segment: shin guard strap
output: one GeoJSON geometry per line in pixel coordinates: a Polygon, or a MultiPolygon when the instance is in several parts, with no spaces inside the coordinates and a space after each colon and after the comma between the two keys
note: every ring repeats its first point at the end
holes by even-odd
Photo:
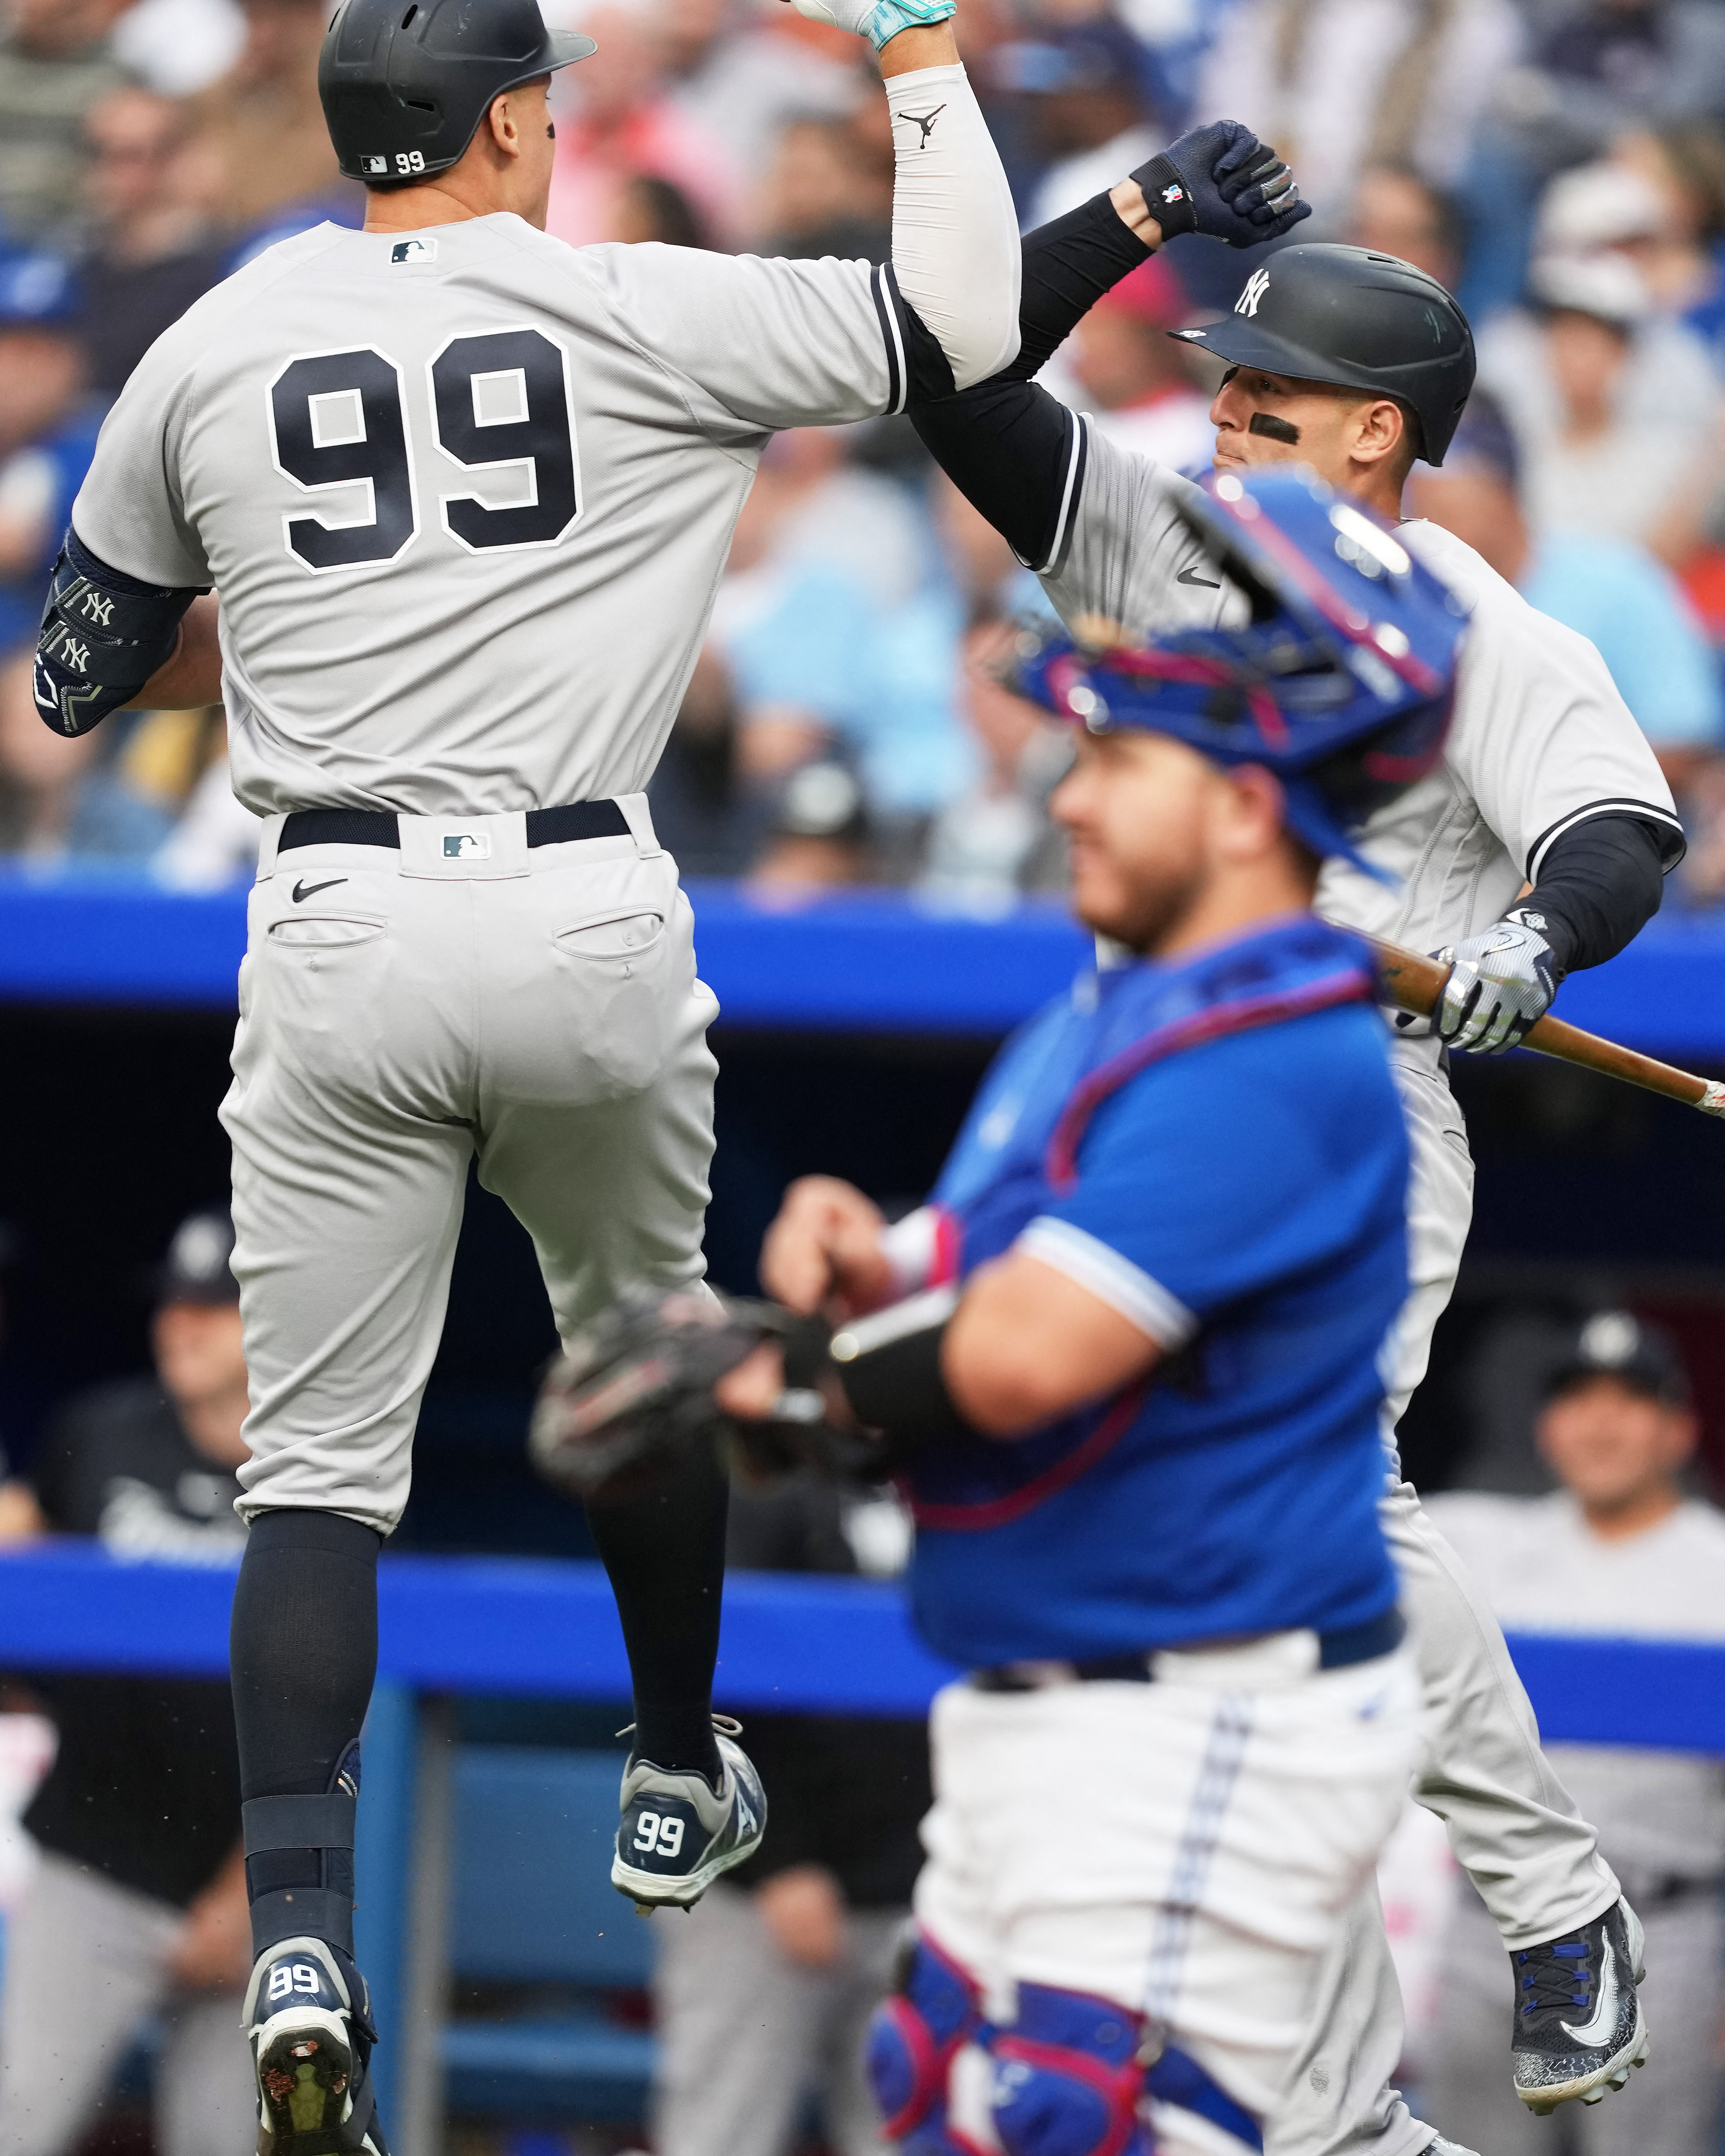
{"type": "Polygon", "coordinates": [[[250,1912],[254,1957],[287,1939],[304,1935],[320,1939],[352,1956],[353,1952],[352,1894],[315,1886],[296,1886],[260,1892],[251,1897],[250,1912]]]}
{"type": "Polygon", "coordinates": [[[346,1791],[339,1790],[322,1794],[269,1796],[249,1799],[241,1805],[244,1852],[248,1857],[275,1850],[353,1850],[355,1841],[356,1799],[346,1791]]]}

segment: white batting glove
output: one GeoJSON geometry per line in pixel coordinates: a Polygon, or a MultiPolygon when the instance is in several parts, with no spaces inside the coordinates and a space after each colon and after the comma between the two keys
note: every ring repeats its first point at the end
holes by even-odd
{"type": "Polygon", "coordinates": [[[807,18],[866,37],[877,51],[901,30],[912,26],[930,26],[951,18],[956,12],[955,0],[791,0],[799,13],[807,18]]]}
{"type": "Polygon", "coordinates": [[[1543,932],[1548,924],[1537,909],[1513,910],[1490,930],[1433,954],[1451,968],[1434,1018],[1435,1030],[1450,1049],[1474,1054],[1498,1055],[1517,1045],[1532,1024],[1548,1010],[1563,976],[1553,950],[1543,932]]]}

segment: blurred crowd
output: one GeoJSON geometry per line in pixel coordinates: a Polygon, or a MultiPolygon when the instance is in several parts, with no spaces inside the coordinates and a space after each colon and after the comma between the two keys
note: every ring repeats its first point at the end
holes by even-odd
{"type": "MultiPolygon", "coordinates": [[[[1344,238],[1414,260],[1458,292],[1478,331],[1481,388],[1442,473],[1417,470],[1408,506],[1459,531],[1536,604],[1594,640],[1676,789],[1692,843],[1668,901],[1701,907],[1725,896],[1725,5],[1686,0],[961,0],[962,39],[1028,228],[1086,199],[1198,121],[1240,117],[1291,157],[1317,214],[1296,238],[1344,238]]],[[[80,744],[52,737],[33,716],[28,665],[44,584],[103,413],[154,336],[202,291],[274,241],[326,218],[357,223],[362,203],[334,167],[315,91],[324,0],[0,0],[0,850],[34,858],[148,865],[171,882],[213,885],[248,872],[258,828],[227,790],[222,712],[129,713],[80,744]]],[[[1001,680],[1014,617],[1038,599],[1034,583],[927,461],[905,420],[778,436],[740,525],[707,644],[653,793],[659,827],[689,875],[748,875],[763,888],[909,883],[938,901],[984,911],[1061,880],[1060,848],[1044,813],[1061,746],[1001,680]]],[[[774,0],[543,0],[548,14],[596,36],[598,54],[557,79],[558,146],[549,226],[561,238],[883,259],[890,245],[891,145],[862,49],[774,0]]],[[[1099,304],[1050,367],[1050,384],[1122,442],[1189,472],[1208,463],[1209,362],[1163,332],[1230,306],[1253,259],[1181,239],[1099,304]]]]}

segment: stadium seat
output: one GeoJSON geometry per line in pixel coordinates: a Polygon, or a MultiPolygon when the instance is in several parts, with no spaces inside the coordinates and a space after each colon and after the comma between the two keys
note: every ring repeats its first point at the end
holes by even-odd
{"type": "Polygon", "coordinates": [[[654,2060],[652,2035],[608,2015],[605,1994],[644,1987],[651,1977],[653,1934],[608,1881],[621,1759],[616,1753],[561,1751],[527,1747],[465,1746],[456,1753],[449,1960],[454,1984],[541,1987],[553,1993],[495,2018],[456,2017],[445,2030],[443,2053],[451,2114],[564,2122],[633,2122],[642,2117],[654,2060]]]}

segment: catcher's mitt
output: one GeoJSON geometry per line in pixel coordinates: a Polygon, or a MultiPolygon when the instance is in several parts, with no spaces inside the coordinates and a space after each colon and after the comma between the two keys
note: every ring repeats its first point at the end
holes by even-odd
{"type": "Polygon", "coordinates": [[[731,1427],[712,1398],[712,1386],[765,1339],[783,1331],[787,1315],[769,1303],[721,1299],[710,1291],[633,1289],[578,1332],[547,1371],[528,1429],[529,1456],[546,1479],[583,1501],[598,1496],[627,1496],[649,1487],[697,1445],[718,1440],[731,1427]]]}

